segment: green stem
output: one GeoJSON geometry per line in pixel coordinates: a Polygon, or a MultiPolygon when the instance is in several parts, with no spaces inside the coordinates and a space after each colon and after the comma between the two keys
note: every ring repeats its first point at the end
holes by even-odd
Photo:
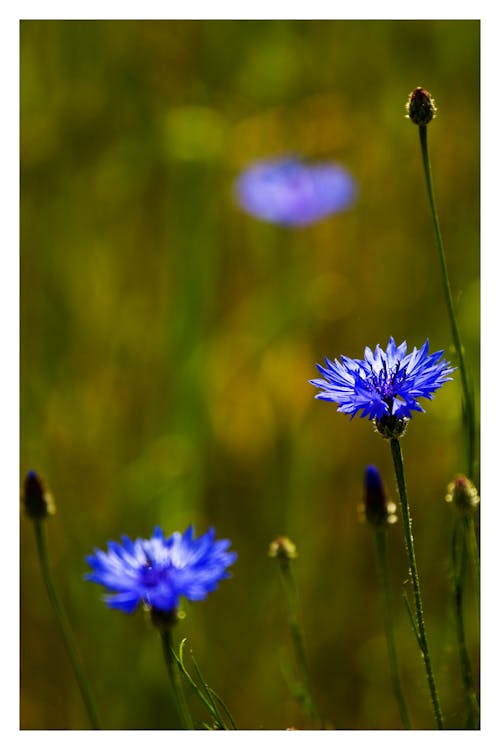
{"type": "Polygon", "coordinates": [[[289,625],[291,635],[301,682],[304,706],[311,719],[322,723],[320,716],[311,693],[310,686],[309,672],[303,638],[299,622],[297,596],[294,578],[289,558],[280,555],[279,560],[288,613],[289,625]]]}
{"type": "Polygon", "coordinates": [[[419,637],[418,642],[424,661],[429,689],[436,722],[439,730],[444,728],[442,715],[429,652],[424,620],[422,598],[414,548],[414,544],[411,526],[412,524],[408,502],[401,446],[398,438],[390,438],[391,450],[398,487],[403,520],[403,524],[410,575],[413,590],[418,632],[419,637]]]}
{"type": "Polygon", "coordinates": [[[427,190],[438,251],[444,295],[451,327],[453,341],[458,359],[461,377],[464,401],[464,415],[468,440],[468,475],[476,484],[476,452],[475,413],[474,400],[465,364],[464,351],[461,341],[450,286],[444,249],[437,210],[434,195],[430,162],[427,143],[427,126],[419,126],[419,135],[427,190]]]}
{"type": "Polygon", "coordinates": [[[53,609],[73,670],[82,698],[86,708],[92,729],[99,730],[100,724],[92,694],[80,663],[76,646],[63,606],[57,594],[53,583],[49,565],[44,532],[43,521],[34,519],[34,526],[37,549],[43,578],[49,599],[53,609]]]}
{"type": "Polygon", "coordinates": [[[175,654],[173,647],[171,631],[171,627],[167,627],[161,631],[161,637],[164,656],[171,684],[173,696],[179,718],[183,729],[194,729],[194,725],[185,698],[180,680],[180,675],[175,654]]]}
{"type": "Polygon", "coordinates": [[[476,535],[473,514],[469,513],[464,516],[464,522],[466,529],[466,534],[468,545],[468,549],[473,571],[473,581],[477,602],[479,608],[480,594],[480,563],[478,545],[476,535]]]}
{"type": "Polygon", "coordinates": [[[479,727],[479,709],[474,687],[473,673],[466,645],[463,605],[463,593],[467,544],[466,536],[467,532],[466,522],[460,518],[455,520],[452,538],[452,554],[455,618],[457,630],[458,649],[461,668],[463,685],[468,707],[466,725],[466,729],[475,729],[479,727]]]}
{"type": "Polygon", "coordinates": [[[390,589],[388,573],[387,556],[386,533],[385,529],[377,528],[375,532],[376,545],[377,549],[377,559],[384,600],[384,612],[387,647],[393,689],[399,708],[402,723],[405,729],[412,729],[411,722],[402,687],[400,677],[395,642],[393,619],[392,599],[390,589]]]}

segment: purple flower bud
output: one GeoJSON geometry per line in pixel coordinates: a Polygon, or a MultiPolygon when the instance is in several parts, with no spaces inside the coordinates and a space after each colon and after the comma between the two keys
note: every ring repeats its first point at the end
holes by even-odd
{"type": "Polygon", "coordinates": [[[24,509],[27,515],[34,520],[42,520],[50,514],[54,513],[55,509],[51,495],[45,489],[41,480],[34,470],[30,470],[25,477],[22,500],[24,509]]]}
{"type": "Polygon", "coordinates": [[[376,526],[381,526],[394,523],[396,520],[395,509],[396,505],[388,500],[387,494],[378,469],[374,465],[370,465],[366,469],[365,476],[364,511],[366,520],[376,526]]]}

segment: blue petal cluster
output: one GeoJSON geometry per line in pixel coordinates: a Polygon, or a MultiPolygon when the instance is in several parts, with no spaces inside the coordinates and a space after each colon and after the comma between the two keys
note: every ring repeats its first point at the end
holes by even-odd
{"type": "Polygon", "coordinates": [[[226,568],[236,560],[236,553],[228,550],[230,540],[215,540],[215,530],[211,528],[196,540],[191,525],[183,534],[176,532],[166,539],[160,527],[155,528],[151,539],[138,539],[133,541],[123,534],[121,545],[112,541],[108,542],[108,553],[96,549],[86,560],[94,572],[86,574],[85,579],[103,585],[112,593],[104,597],[109,606],[130,613],[142,602],[154,609],[164,612],[170,612],[178,606],[180,595],[192,600],[204,600],[209,592],[215,590],[220,580],[229,577],[226,568]]]}
{"type": "Polygon", "coordinates": [[[410,419],[413,411],[424,412],[417,399],[421,397],[432,399],[435,391],[451,378],[447,377],[457,368],[450,367],[448,362],[441,360],[443,350],[428,355],[429,347],[428,339],[420,349],[415,348],[410,354],[406,354],[407,348],[406,341],[397,346],[392,336],[385,351],[377,344],[374,351],[366,347],[364,360],[354,359],[342,356],[340,362],[326,359],[326,367],[317,365],[319,371],[325,377],[309,381],[316,387],[321,389],[321,393],[316,394],[316,398],[337,403],[339,412],[350,414],[352,419],[359,411],[361,417],[379,420],[387,416],[393,416],[399,419],[410,419]]]}
{"type": "Polygon", "coordinates": [[[236,184],[236,197],[240,206],[251,215],[268,222],[291,226],[312,224],[331,214],[345,210],[352,204],[356,196],[356,188],[352,176],[342,167],[333,163],[306,164],[294,158],[281,158],[255,163],[240,176],[236,184]]]}

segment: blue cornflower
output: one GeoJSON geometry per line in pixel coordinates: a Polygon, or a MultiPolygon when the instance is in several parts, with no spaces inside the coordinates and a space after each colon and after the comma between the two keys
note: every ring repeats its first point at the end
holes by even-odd
{"type": "Polygon", "coordinates": [[[236,197],[241,207],[250,214],[268,222],[291,226],[312,224],[331,214],[345,210],[353,203],[356,195],[355,183],[348,171],[334,163],[306,164],[297,159],[288,157],[254,163],[238,179],[236,185],[236,197]]]}
{"type": "Polygon", "coordinates": [[[413,411],[425,411],[416,399],[423,397],[432,399],[434,392],[450,379],[448,375],[456,369],[449,366],[448,362],[440,360],[443,350],[428,355],[429,345],[428,339],[420,349],[415,348],[410,354],[406,354],[407,346],[405,341],[398,347],[391,336],[385,352],[378,343],[373,353],[370,348],[366,347],[364,360],[354,359],[342,356],[341,362],[326,360],[326,368],[317,364],[318,370],[326,377],[309,381],[316,387],[322,390],[315,398],[337,403],[339,412],[350,414],[352,419],[359,411],[361,416],[378,421],[393,417],[398,420],[409,420],[413,411]]]}
{"type": "Polygon", "coordinates": [[[215,541],[215,531],[212,527],[203,535],[194,540],[194,527],[190,526],[183,534],[176,532],[166,539],[160,527],[155,527],[151,539],[138,539],[133,541],[123,534],[122,545],[112,541],[108,542],[108,553],[96,549],[86,560],[94,572],[86,574],[85,578],[106,587],[112,593],[104,597],[106,602],[111,607],[130,613],[142,602],[153,610],[169,613],[177,608],[180,595],[194,601],[205,599],[208,593],[215,590],[220,580],[230,576],[225,569],[236,560],[236,553],[227,550],[231,543],[227,539],[215,541]]]}

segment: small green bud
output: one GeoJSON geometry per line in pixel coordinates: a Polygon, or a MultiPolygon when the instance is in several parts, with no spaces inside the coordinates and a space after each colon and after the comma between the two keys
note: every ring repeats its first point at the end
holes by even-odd
{"type": "Polygon", "coordinates": [[[22,504],[27,515],[34,520],[43,520],[49,515],[55,513],[55,508],[52,497],[45,489],[40,478],[34,471],[30,470],[25,477],[23,494],[22,499],[22,504]]]}
{"type": "Polygon", "coordinates": [[[280,536],[275,539],[270,545],[269,550],[269,557],[277,557],[283,560],[288,560],[295,559],[297,556],[296,546],[291,541],[288,537],[280,536]]]}
{"type": "Polygon", "coordinates": [[[480,500],[477,490],[471,481],[465,475],[458,475],[448,486],[445,498],[446,502],[453,503],[460,511],[465,512],[471,511],[479,504],[480,500]]]}
{"type": "Polygon", "coordinates": [[[435,115],[437,111],[434,101],[429,92],[421,87],[417,87],[410,95],[406,107],[408,113],[407,116],[413,123],[419,126],[425,126],[429,124],[435,115]]]}

